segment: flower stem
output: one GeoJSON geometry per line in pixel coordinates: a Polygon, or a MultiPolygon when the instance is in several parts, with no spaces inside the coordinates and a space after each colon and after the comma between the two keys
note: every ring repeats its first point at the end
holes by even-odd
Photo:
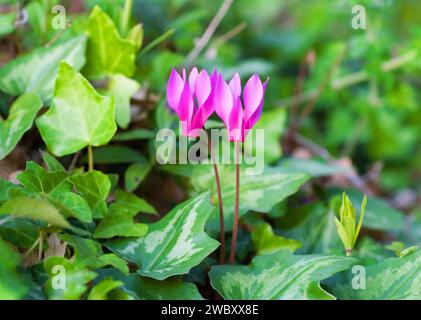
{"type": "Polygon", "coordinates": [[[233,229],[230,254],[229,261],[230,264],[234,264],[235,260],[235,255],[237,240],[238,231],[239,215],[239,207],[240,185],[240,165],[239,160],[240,150],[240,146],[239,142],[235,142],[235,162],[236,170],[235,201],[234,218],[233,225],[233,229]]]}
{"type": "Polygon", "coordinates": [[[92,146],[90,145],[88,145],[88,169],[89,171],[93,171],[94,169],[94,162],[92,146]]]}
{"type": "Polygon", "coordinates": [[[220,265],[225,263],[225,250],[226,246],[224,221],[223,206],[220,180],[218,168],[213,150],[212,143],[210,138],[208,138],[209,151],[211,156],[211,160],[213,165],[214,172],[216,184],[218,200],[219,209],[220,231],[220,239],[221,245],[220,250],[219,261],[220,265]]]}

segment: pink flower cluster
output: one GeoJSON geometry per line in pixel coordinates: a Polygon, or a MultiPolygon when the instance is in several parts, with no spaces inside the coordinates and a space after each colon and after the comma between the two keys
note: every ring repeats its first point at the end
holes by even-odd
{"type": "Polygon", "coordinates": [[[205,69],[200,71],[200,73],[196,67],[191,70],[188,80],[184,68],[181,76],[173,67],[168,82],[166,92],[168,104],[176,113],[182,123],[183,134],[192,137],[197,137],[199,132],[204,126],[208,118],[215,112],[221,119],[224,123],[228,131],[230,141],[238,141],[243,142],[249,130],[254,126],[261,116],[263,106],[266,87],[269,79],[263,84],[258,75],[254,74],[247,82],[242,93],[241,79],[237,72],[228,84],[223,78],[221,74],[216,70],[209,76],[205,69]]]}

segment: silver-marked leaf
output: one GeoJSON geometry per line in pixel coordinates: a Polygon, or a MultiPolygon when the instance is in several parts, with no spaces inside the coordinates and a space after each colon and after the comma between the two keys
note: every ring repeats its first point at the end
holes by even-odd
{"type": "MultiPolygon", "coordinates": [[[[340,299],[375,300],[421,300],[421,252],[418,251],[401,258],[389,258],[382,261],[377,264],[369,266],[364,268],[365,274],[365,288],[360,290],[356,290],[352,287],[356,274],[348,270],[344,274],[341,281],[329,286],[334,294],[340,299]]],[[[362,277],[362,272],[358,274],[362,277]]]]}
{"type": "Polygon", "coordinates": [[[319,255],[294,255],[288,250],[282,250],[272,254],[255,257],[250,266],[213,266],[210,272],[211,285],[226,299],[249,300],[293,300],[334,299],[334,297],[320,287],[319,281],[329,277],[336,273],[347,269],[358,261],[357,259],[339,256],[319,255]]]}
{"type": "Polygon", "coordinates": [[[140,88],[140,84],[136,81],[119,74],[110,77],[107,93],[111,95],[115,95],[116,99],[116,121],[120,128],[126,129],[130,123],[131,119],[131,109],[130,102],[131,98],[140,88]]]}
{"type": "Polygon", "coordinates": [[[74,69],[64,62],[60,66],[51,108],[44,115],[37,119],[36,123],[45,142],[49,150],[56,156],[62,156],[74,153],[89,145],[92,146],[100,146],[108,143],[116,132],[116,126],[114,117],[115,109],[114,98],[100,96],[86,79],[74,69]]]}
{"type": "Polygon", "coordinates": [[[106,200],[111,189],[111,184],[110,180],[108,176],[98,171],[90,171],[90,172],[69,177],[68,179],[74,186],[78,192],[78,193],[82,195],[88,203],[93,212],[93,217],[103,217],[107,211],[106,200]]]}
{"type": "Polygon", "coordinates": [[[36,94],[31,93],[27,93],[18,98],[11,106],[7,120],[2,120],[0,117],[0,160],[4,159],[16,146],[20,139],[22,138],[23,134],[31,128],[34,120],[38,112],[42,106],[42,102],[36,94]]]}
{"type": "Polygon", "coordinates": [[[69,223],[65,220],[58,210],[50,203],[46,200],[42,199],[38,199],[27,197],[22,196],[20,197],[12,198],[3,203],[0,207],[0,216],[4,214],[12,215],[18,218],[26,218],[33,219],[41,221],[52,224],[54,226],[61,227],[65,228],[70,227],[69,223]]]}
{"type": "Polygon", "coordinates": [[[88,26],[89,39],[87,49],[87,64],[84,70],[90,78],[101,78],[108,75],[117,74],[122,74],[131,77],[135,70],[135,59],[138,48],[131,40],[123,39],[120,35],[113,21],[99,6],[95,6],[89,18],[89,28],[88,26]]]}
{"type": "Polygon", "coordinates": [[[73,67],[78,70],[85,64],[85,57],[86,35],[81,35],[65,42],[49,48],[43,48],[37,49],[27,55],[16,58],[0,69],[0,90],[8,94],[15,96],[30,92],[36,93],[41,97],[44,102],[49,102],[53,94],[54,87],[60,62],[64,61],[73,67]]]}
{"type": "Polygon", "coordinates": [[[213,209],[210,203],[209,194],[205,193],[193,199],[187,201],[177,206],[163,218],[159,221],[149,226],[149,232],[145,237],[134,240],[119,240],[108,243],[107,246],[113,251],[125,259],[135,263],[139,266],[138,274],[154,278],[158,280],[162,280],[174,275],[185,274],[193,267],[197,265],[206,257],[218,247],[218,242],[206,235],[203,230],[205,224],[213,209]]]}
{"type": "MultiPolygon", "coordinates": [[[[242,170],[240,181],[241,185],[240,200],[240,215],[245,214],[248,210],[253,210],[258,212],[267,213],[271,210],[273,206],[293,194],[308,180],[309,176],[303,173],[291,173],[279,168],[266,168],[262,174],[258,175],[248,175],[242,170]]],[[[228,172],[224,172],[222,187],[222,194],[224,209],[225,226],[227,231],[232,230],[232,225],[235,201],[235,179],[232,170],[228,172]]],[[[216,209],[207,226],[210,230],[215,231],[219,230],[219,215],[216,209]]],[[[213,203],[218,204],[217,195],[215,191],[212,195],[213,203]]],[[[211,182],[214,183],[214,178],[211,182]]]]}

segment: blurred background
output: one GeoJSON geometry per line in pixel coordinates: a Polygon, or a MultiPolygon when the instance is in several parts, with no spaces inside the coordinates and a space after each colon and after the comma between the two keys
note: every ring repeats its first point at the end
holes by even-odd
{"type": "MultiPolygon", "coordinates": [[[[254,73],[271,78],[267,93],[264,125],[273,135],[266,143],[268,164],[275,165],[292,157],[300,159],[304,162],[293,162],[288,165],[308,167],[315,164],[304,161],[317,158],[323,163],[348,167],[354,173],[343,181],[339,176],[334,184],[351,185],[367,193],[386,197],[392,205],[410,213],[420,207],[421,145],[421,110],[420,106],[421,70],[421,2],[417,0],[253,0],[218,1],[200,0],[135,0],[133,15],[136,23],[141,22],[144,28],[144,47],[151,46],[148,52],[142,51],[137,60],[138,67],[135,78],[141,82],[152,102],[151,110],[161,101],[170,69],[174,66],[195,65],[208,69],[219,68],[227,78],[237,71],[244,79],[254,73]],[[199,55],[192,57],[192,51],[222,5],[228,10],[199,55]],[[365,7],[366,29],[353,29],[352,22],[358,13],[352,13],[355,4],[365,7]]],[[[14,42],[8,37],[2,37],[0,60],[3,64],[27,49],[47,43],[57,35],[47,22],[50,14],[47,9],[60,1],[31,1],[29,9],[29,23],[35,32],[18,31],[19,41],[14,42]]],[[[63,39],[81,31],[91,8],[98,4],[117,22],[122,14],[123,0],[61,1],[75,22],[60,38],[63,39]]],[[[19,2],[0,0],[1,13],[6,13],[19,2]]],[[[0,33],[7,34],[7,25],[3,14],[0,33]]],[[[6,111],[8,100],[2,95],[0,110],[6,111]]],[[[20,1],[24,7],[29,1],[20,1]]]]}

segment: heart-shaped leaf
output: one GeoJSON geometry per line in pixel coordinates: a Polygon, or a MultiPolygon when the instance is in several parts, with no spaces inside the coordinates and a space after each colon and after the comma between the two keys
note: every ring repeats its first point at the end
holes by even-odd
{"type": "Polygon", "coordinates": [[[62,156],[74,153],[89,145],[92,146],[100,146],[108,143],[116,132],[116,126],[114,117],[115,107],[114,99],[106,97],[100,96],[86,79],[74,69],[64,62],[59,67],[59,73],[56,84],[52,106],[46,114],[37,119],[36,123],[39,130],[50,151],[57,156],[62,156]]]}
{"type": "Polygon", "coordinates": [[[107,211],[106,200],[111,189],[111,184],[110,180],[108,176],[98,171],[92,171],[90,172],[69,177],[68,179],[74,186],[78,192],[78,193],[82,195],[88,203],[90,207],[93,211],[94,217],[103,217],[107,211]]]}
{"type": "Polygon", "coordinates": [[[158,280],[162,280],[174,275],[185,274],[193,267],[200,263],[206,257],[218,247],[218,242],[208,236],[203,231],[204,226],[214,207],[210,206],[209,194],[205,193],[195,198],[185,202],[177,206],[163,218],[159,221],[149,226],[149,231],[146,237],[133,240],[119,240],[108,243],[108,247],[126,260],[136,263],[139,267],[138,273],[142,275],[154,278],[158,280]]]}
{"type": "Polygon", "coordinates": [[[112,204],[109,208],[108,212],[104,218],[99,224],[96,229],[94,235],[95,238],[102,238],[125,237],[141,237],[145,235],[148,231],[148,227],[146,224],[138,223],[133,223],[133,217],[131,213],[126,211],[122,206],[112,204]]]}
{"type": "Polygon", "coordinates": [[[351,265],[355,264],[358,260],[351,258],[339,256],[319,255],[294,255],[288,250],[283,250],[272,254],[255,257],[250,266],[213,266],[210,272],[211,285],[226,299],[245,300],[287,300],[334,299],[334,297],[320,287],[319,281],[328,277],[340,271],[348,269],[351,265]]]}
{"type": "Polygon", "coordinates": [[[31,93],[27,93],[18,98],[13,104],[10,109],[9,115],[7,120],[0,120],[0,160],[4,159],[16,146],[20,139],[22,138],[23,134],[31,128],[34,120],[38,112],[42,106],[42,102],[36,94],[31,93]]]}
{"type": "Polygon", "coordinates": [[[88,26],[89,39],[87,49],[87,64],[84,70],[90,78],[101,78],[108,75],[117,74],[122,74],[131,77],[135,70],[135,59],[138,48],[136,44],[130,40],[124,39],[121,37],[113,21],[99,6],[95,6],[89,18],[89,28],[88,26]]]}
{"type": "Polygon", "coordinates": [[[27,55],[14,59],[3,67],[0,71],[0,90],[10,95],[17,96],[31,92],[37,93],[41,97],[44,102],[49,102],[52,98],[54,86],[57,76],[59,65],[63,61],[78,70],[85,64],[85,56],[86,36],[82,35],[52,47],[37,49],[27,55]]]}

